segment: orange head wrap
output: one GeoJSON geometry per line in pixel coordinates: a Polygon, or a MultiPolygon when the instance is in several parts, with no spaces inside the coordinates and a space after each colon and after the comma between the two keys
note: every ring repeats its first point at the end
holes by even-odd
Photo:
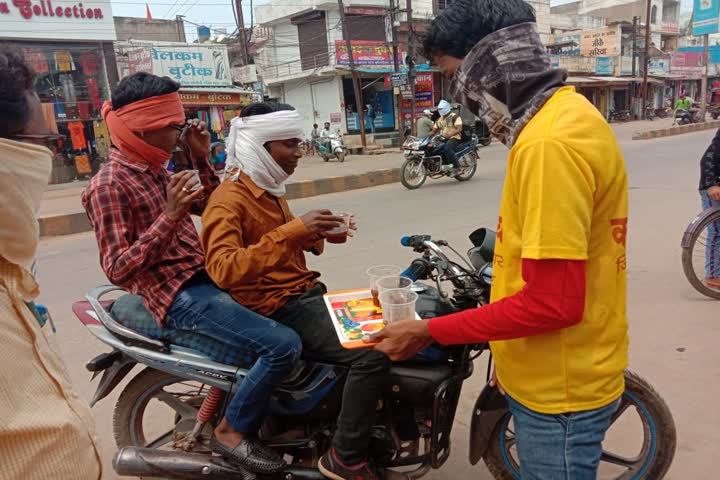
{"type": "Polygon", "coordinates": [[[113,110],[111,102],[107,101],[103,104],[102,115],[106,123],[114,145],[131,160],[149,164],[157,167],[169,158],[168,152],[145,142],[136,132],[157,130],[172,125],[180,125],[185,123],[185,115],[178,91],[149,98],[129,104],[117,110],[113,110]]]}

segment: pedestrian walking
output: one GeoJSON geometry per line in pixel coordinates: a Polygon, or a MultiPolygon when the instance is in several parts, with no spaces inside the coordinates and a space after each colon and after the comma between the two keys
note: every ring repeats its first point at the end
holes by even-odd
{"type": "MultiPolygon", "coordinates": [[[[718,130],[702,157],[700,164],[700,181],[699,190],[702,208],[707,209],[720,206],[720,130],[718,130]]],[[[720,222],[713,222],[708,227],[707,235],[705,269],[705,283],[709,288],[720,289],[720,222]]]]}

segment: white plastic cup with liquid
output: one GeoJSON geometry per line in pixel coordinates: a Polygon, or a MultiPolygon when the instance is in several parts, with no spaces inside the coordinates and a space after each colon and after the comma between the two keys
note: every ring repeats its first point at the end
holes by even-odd
{"type": "Polygon", "coordinates": [[[392,289],[409,289],[413,286],[413,282],[410,278],[403,276],[398,275],[389,276],[378,279],[376,283],[377,285],[378,295],[384,291],[392,289]]]}
{"type": "Polygon", "coordinates": [[[383,277],[392,276],[398,276],[403,271],[402,267],[391,265],[376,265],[367,269],[366,274],[369,278],[370,282],[370,287],[373,300],[375,306],[380,308],[380,304],[378,296],[379,293],[377,285],[377,281],[383,277]]]}

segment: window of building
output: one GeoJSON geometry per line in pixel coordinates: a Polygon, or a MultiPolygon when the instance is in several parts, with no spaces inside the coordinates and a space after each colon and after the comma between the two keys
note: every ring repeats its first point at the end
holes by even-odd
{"type": "Polygon", "coordinates": [[[657,24],[657,6],[653,5],[651,11],[651,23],[653,24],[657,24]]]}
{"type": "Polygon", "coordinates": [[[452,2],[452,0],[433,0],[433,9],[435,14],[437,15],[439,14],[449,6],[452,2]]]}
{"type": "Polygon", "coordinates": [[[315,11],[307,14],[298,16],[291,19],[291,23],[297,26],[298,32],[299,47],[301,59],[301,66],[303,70],[308,70],[329,65],[329,52],[325,11],[315,11]]]}

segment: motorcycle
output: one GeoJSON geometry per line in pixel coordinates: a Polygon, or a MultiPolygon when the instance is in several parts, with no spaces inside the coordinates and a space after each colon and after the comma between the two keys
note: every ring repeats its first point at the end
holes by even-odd
{"type": "Polygon", "coordinates": [[[492,140],[491,132],[484,121],[478,119],[475,122],[473,128],[473,132],[477,137],[480,145],[484,146],[488,146],[491,144],[492,140]]]}
{"type": "MultiPolygon", "coordinates": [[[[114,410],[114,435],[119,449],[112,463],[119,476],[144,476],[191,480],[258,478],[211,454],[209,444],[214,427],[223,414],[224,402],[244,376],[246,369],[227,362],[230,353],[195,335],[158,328],[153,321],[131,328],[116,321],[110,313],[112,301],[102,300],[118,287],[108,286],[91,290],[84,301],[73,304],[73,312],[95,337],[113,349],[89,361],[86,369],[102,377],[92,401],[93,406],[112,392],[136,365],[146,366],[123,388],[114,410]],[[152,337],[139,332],[156,331],[152,337]],[[162,427],[156,427],[161,420],[168,422],[162,427]]],[[[381,478],[388,480],[415,480],[444,465],[450,454],[451,434],[464,382],[472,376],[474,362],[490,349],[486,343],[458,346],[430,346],[411,361],[394,363],[377,410],[370,442],[370,461],[379,467],[381,478]]],[[[277,474],[259,477],[268,480],[319,480],[323,478],[316,468],[319,458],[328,447],[339,411],[347,367],[303,359],[273,395],[260,435],[264,443],[285,456],[289,466],[277,474]]],[[[425,319],[486,305],[490,299],[495,232],[480,228],[470,235],[472,246],[463,258],[447,241],[433,240],[428,234],[404,237],[401,243],[419,255],[403,274],[418,281],[413,288],[418,292],[417,313],[425,319]]],[[[621,470],[614,479],[662,479],[673,460],[676,442],[674,420],[665,402],[649,384],[634,373],[626,372],[626,389],[610,426],[637,427],[643,438],[631,457],[604,449],[601,461],[621,470]],[[634,412],[639,419],[625,417],[634,412]]],[[[505,398],[496,387],[486,386],[476,399],[470,421],[469,462],[474,465],[482,458],[496,479],[521,479],[512,421],[505,398]]],[[[485,378],[490,377],[490,360],[485,378]]],[[[623,443],[631,437],[624,432],[623,443]]]]}
{"type": "Polygon", "coordinates": [[[610,110],[608,118],[608,122],[616,122],[614,121],[626,122],[631,119],[631,112],[626,110],[622,111],[610,110]]]}
{"type": "Polygon", "coordinates": [[[646,111],[645,118],[646,120],[653,121],[656,117],[656,111],[654,107],[650,105],[649,104],[646,108],[645,113],[646,111]]]}
{"type": "Polygon", "coordinates": [[[699,122],[697,111],[690,111],[683,109],[677,109],[674,116],[675,122],[680,125],[685,125],[699,122]]]}
{"type": "Polygon", "coordinates": [[[328,162],[330,158],[335,158],[340,162],[344,162],[347,152],[347,148],[344,143],[342,136],[338,133],[333,133],[327,137],[320,139],[318,147],[319,152],[325,162],[328,162]]]}
{"type": "MultiPolygon", "coordinates": [[[[401,183],[408,189],[412,190],[421,187],[428,177],[435,179],[448,176],[452,169],[452,165],[444,164],[443,151],[446,145],[444,137],[437,135],[421,139],[413,136],[408,137],[403,145],[405,160],[401,168],[401,183]]],[[[461,182],[470,180],[474,175],[477,169],[477,163],[479,156],[477,152],[478,138],[474,133],[468,134],[463,130],[463,142],[459,144],[456,155],[460,165],[460,171],[454,178],[461,182]]]]}

